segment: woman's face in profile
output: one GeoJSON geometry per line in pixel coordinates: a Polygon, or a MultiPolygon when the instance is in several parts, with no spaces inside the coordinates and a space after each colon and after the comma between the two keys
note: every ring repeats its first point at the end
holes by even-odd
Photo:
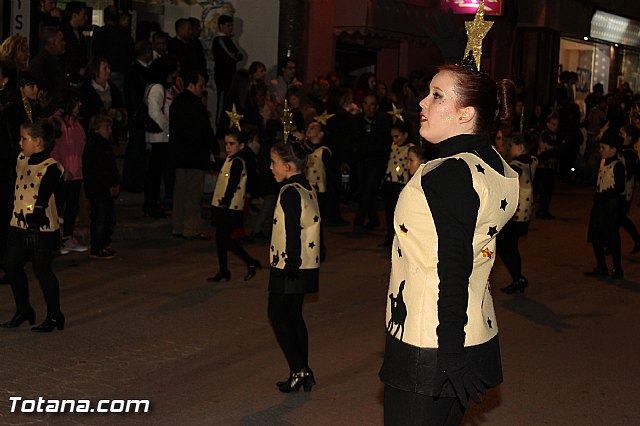
{"type": "Polygon", "coordinates": [[[457,105],[457,101],[458,97],[454,91],[454,80],[450,73],[446,71],[440,71],[433,79],[430,84],[428,96],[419,103],[421,110],[420,116],[421,120],[420,135],[425,139],[432,143],[439,143],[446,139],[461,133],[456,125],[460,119],[460,111],[457,105]]]}

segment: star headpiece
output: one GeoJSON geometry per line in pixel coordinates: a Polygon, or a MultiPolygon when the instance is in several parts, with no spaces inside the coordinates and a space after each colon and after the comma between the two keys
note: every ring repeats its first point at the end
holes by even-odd
{"type": "Polygon", "coordinates": [[[492,26],[493,22],[484,20],[484,0],[481,0],[477,9],[474,20],[465,22],[468,39],[464,54],[464,58],[461,65],[466,68],[471,68],[479,72],[480,70],[482,51],[482,41],[492,26]]]}
{"type": "Polygon", "coordinates": [[[404,123],[404,119],[402,115],[403,111],[403,109],[401,108],[397,108],[395,104],[393,102],[392,105],[392,110],[387,112],[388,114],[392,116],[394,125],[398,120],[404,123]]]}
{"type": "Polygon", "coordinates": [[[230,111],[225,111],[228,116],[229,116],[230,120],[229,128],[231,128],[235,126],[238,130],[238,131],[242,131],[240,123],[240,121],[244,116],[240,114],[237,114],[235,102],[232,106],[232,110],[230,111]]]}
{"type": "Polygon", "coordinates": [[[331,118],[334,117],[334,114],[328,114],[326,110],[319,116],[315,116],[313,120],[325,126],[327,125],[327,121],[331,118]]]}
{"type": "Polygon", "coordinates": [[[292,122],[292,115],[289,109],[287,100],[285,98],[284,102],[284,106],[282,118],[283,128],[283,140],[285,144],[286,144],[293,125],[292,122]]]}

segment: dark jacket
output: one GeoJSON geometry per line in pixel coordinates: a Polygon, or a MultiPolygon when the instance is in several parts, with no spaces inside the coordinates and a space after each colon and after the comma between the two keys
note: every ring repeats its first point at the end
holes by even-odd
{"type": "Polygon", "coordinates": [[[112,72],[116,72],[123,73],[127,72],[134,58],[134,41],[127,31],[121,28],[110,25],[106,25],[96,30],[93,37],[91,55],[93,57],[104,57],[109,61],[112,72]]]}
{"type": "Polygon", "coordinates": [[[224,35],[215,37],[212,43],[212,51],[214,59],[214,79],[217,85],[221,84],[224,88],[228,88],[231,83],[232,78],[236,70],[236,64],[244,57],[234,43],[232,37],[224,35]]]}
{"type": "Polygon", "coordinates": [[[29,71],[35,76],[39,88],[46,92],[47,96],[52,99],[56,99],[63,88],[68,86],[68,82],[62,58],[49,53],[46,49],[42,49],[32,60],[29,65],[29,71]]]}
{"type": "Polygon", "coordinates": [[[118,171],[111,141],[91,132],[83,153],[83,174],[85,190],[87,197],[91,198],[92,196],[109,194],[110,189],[120,183],[120,176],[118,171]]]}
{"type": "Polygon", "coordinates": [[[146,87],[150,79],[150,74],[149,67],[145,67],[136,59],[125,77],[124,86],[125,103],[129,117],[133,117],[134,112],[142,102],[145,94],[146,87]]]}
{"type": "Polygon", "coordinates": [[[356,163],[363,160],[374,159],[378,159],[385,161],[388,155],[391,126],[391,119],[389,115],[378,111],[375,116],[369,120],[362,113],[351,120],[351,126],[347,142],[351,144],[350,149],[351,161],[356,163]]]}
{"type": "Polygon", "coordinates": [[[77,35],[69,24],[62,25],[62,31],[65,42],[65,51],[62,56],[65,68],[69,79],[75,82],[81,82],[80,69],[86,67],[88,62],[86,40],[81,30],[77,31],[77,35]]]}
{"type": "MultiPolygon", "coordinates": [[[[88,127],[91,119],[94,115],[107,113],[107,110],[101,98],[92,85],[91,80],[87,79],[83,84],[80,90],[80,96],[81,102],[80,113],[81,121],[86,132],[88,133],[88,127]]],[[[124,103],[120,91],[111,82],[107,82],[111,89],[111,93],[112,101],[111,108],[120,109],[124,109],[124,103]]]]}
{"type": "Polygon", "coordinates": [[[198,169],[204,170],[211,168],[210,154],[218,155],[219,151],[206,107],[201,99],[188,90],[184,91],[174,99],[170,107],[169,118],[169,137],[171,164],[175,168],[198,169]]]}
{"type": "Polygon", "coordinates": [[[175,56],[178,60],[180,65],[180,71],[181,75],[184,75],[191,70],[198,69],[198,55],[196,46],[192,43],[182,40],[176,36],[169,41],[168,46],[168,53],[175,56]]]}

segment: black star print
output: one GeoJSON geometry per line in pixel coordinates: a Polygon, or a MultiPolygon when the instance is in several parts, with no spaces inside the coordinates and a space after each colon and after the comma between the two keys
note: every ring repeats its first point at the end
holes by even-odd
{"type": "Polygon", "coordinates": [[[489,328],[492,328],[492,322],[490,318],[488,318],[487,321],[489,328]]]}
{"type": "Polygon", "coordinates": [[[476,167],[478,172],[484,174],[485,170],[480,164],[477,164],[476,167]]]}
{"type": "Polygon", "coordinates": [[[319,263],[319,258],[317,255],[315,261],[317,263],[319,263]]]}
{"type": "Polygon", "coordinates": [[[399,249],[397,249],[399,257],[402,257],[402,253],[400,247],[397,248],[399,249]]]}
{"type": "Polygon", "coordinates": [[[401,174],[396,175],[398,176],[398,182],[404,182],[404,176],[405,175],[401,174]]]}
{"type": "Polygon", "coordinates": [[[274,217],[273,222],[274,225],[277,224],[277,219],[275,218],[274,217]]]}
{"type": "Polygon", "coordinates": [[[314,216],[313,221],[314,219],[314,223],[317,223],[319,220],[320,219],[319,216],[315,215],[317,216],[314,216]]]}
{"type": "Polygon", "coordinates": [[[309,248],[313,249],[315,246],[315,244],[312,240],[312,242],[310,242],[308,246],[309,246],[309,248]]]}
{"type": "Polygon", "coordinates": [[[313,199],[313,196],[310,192],[309,197],[311,199],[313,199]]]}
{"type": "Polygon", "coordinates": [[[508,204],[507,199],[506,201],[506,197],[505,199],[501,200],[501,204],[500,208],[504,211],[506,211],[506,207],[508,204]]]}
{"type": "Polygon", "coordinates": [[[489,230],[488,235],[491,237],[498,233],[497,228],[497,226],[492,226],[488,228],[490,229],[489,230]]]}
{"type": "Polygon", "coordinates": [[[282,252],[281,257],[284,259],[286,257],[286,253],[284,252],[282,252]]]}
{"type": "Polygon", "coordinates": [[[271,245],[270,250],[273,251],[274,251],[274,247],[275,246],[271,245]]]}
{"type": "Polygon", "coordinates": [[[406,234],[408,231],[408,229],[406,228],[404,224],[403,224],[401,225],[400,226],[400,230],[404,233],[406,234]]]}

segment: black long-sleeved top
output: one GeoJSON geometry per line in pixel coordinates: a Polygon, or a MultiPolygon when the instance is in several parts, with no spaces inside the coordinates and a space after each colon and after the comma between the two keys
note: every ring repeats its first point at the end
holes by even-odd
{"type": "Polygon", "coordinates": [[[215,37],[212,43],[212,51],[214,59],[214,79],[218,84],[222,83],[227,89],[236,70],[236,63],[240,61],[243,57],[236,45],[235,45],[231,36],[223,35],[215,37]]]}
{"type": "Polygon", "coordinates": [[[607,166],[616,161],[618,161],[618,163],[614,165],[613,171],[614,175],[614,186],[601,191],[596,191],[594,197],[594,201],[598,202],[613,199],[618,199],[624,196],[626,180],[625,166],[619,159],[617,155],[611,157],[604,160],[604,165],[607,166]]]}
{"type": "Polygon", "coordinates": [[[96,134],[91,134],[83,151],[83,174],[85,190],[88,198],[97,195],[104,195],[109,194],[110,189],[120,183],[120,177],[113,152],[112,142],[96,134]]]}
{"type": "Polygon", "coordinates": [[[229,172],[229,176],[228,183],[226,188],[225,193],[220,203],[222,207],[223,206],[229,206],[238,187],[240,183],[243,167],[241,159],[239,157],[240,153],[237,153],[229,157],[229,161],[231,161],[231,167],[229,172]]]}
{"type": "MultiPolygon", "coordinates": [[[[48,207],[49,201],[60,183],[61,179],[62,173],[56,164],[50,164],[40,182],[40,185],[38,191],[38,197],[35,205],[44,208],[48,207]]],[[[38,153],[33,154],[28,160],[28,165],[37,165],[51,157],[48,151],[43,151],[38,153]]]]}
{"type": "MultiPolygon", "coordinates": [[[[439,350],[450,353],[463,352],[465,338],[464,327],[467,320],[466,312],[467,308],[469,279],[473,268],[473,240],[479,207],[479,198],[473,187],[473,181],[465,160],[451,159],[445,161],[433,171],[422,177],[422,187],[431,211],[438,235],[438,273],[440,281],[439,289],[438,312],[439,324],[437,328],[439,350]]],[[[482,159],[495,170],[504,176],[504,170],[500,157],[485,138],[475,135],[461,135],[449,139],[437,145],[441,158],[465,152],[473,153],[482,159]]]]}

